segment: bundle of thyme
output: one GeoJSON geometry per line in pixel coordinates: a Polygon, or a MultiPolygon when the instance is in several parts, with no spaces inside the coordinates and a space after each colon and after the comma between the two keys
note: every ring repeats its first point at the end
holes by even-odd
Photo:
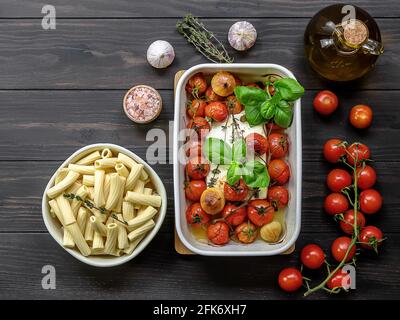
{"type": "Polygon", "coordinates": [[[230,57],[227,51],[221,42],[216,38],[212,32],[205,28],[204,24],[200,22],[197,18],[190,14],[188,14],[182,20],[177,22],[176,26],[179,32],[204,56],[209,60],[215,63],[231,63],[235,60],[231,57],[230,57]]]}

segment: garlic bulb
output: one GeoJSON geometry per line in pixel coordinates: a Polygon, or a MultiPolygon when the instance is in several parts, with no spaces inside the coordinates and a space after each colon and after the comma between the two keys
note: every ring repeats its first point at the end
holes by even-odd
{"type": "Polygon", "coordinates": [[[277,221],[273,221],[261,227],[260,234],[261,238],[267,242],[272,243],[277,242],[282,232],[282,225],[277,221]]]}
{"type": "Polygon", "coordinates": [[[175,57],[174,49],[170,43],[166,41],[162,40],[157,40],[151,44],[148,48],[147,53],[147,60],[149,64],[156,68],[165,68],[169,66],[173,61],[175,57]]]}
{"type": "Polygon", "coordinates": [[[257,36],[257,32],[253,25],[246,21],[239,21],[232,25],[228,33],[228,40],[231,46],[235,49],[239,51],[243,51],[251,48],[255,43],[257,36]]]}

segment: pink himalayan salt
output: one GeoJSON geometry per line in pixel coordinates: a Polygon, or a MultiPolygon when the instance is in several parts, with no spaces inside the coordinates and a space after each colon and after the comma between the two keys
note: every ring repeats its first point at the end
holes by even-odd
{"type": "Polygon", "coordinates": [[[132,119],[133,121],[142,122],[148,122],[156,118],[160,112],[161,108],[161,100],[159,95],[155,89],[145,86],[137,86],[132,89],[129,92],[125,100],[125,109],[128,114],[132,119]]]}

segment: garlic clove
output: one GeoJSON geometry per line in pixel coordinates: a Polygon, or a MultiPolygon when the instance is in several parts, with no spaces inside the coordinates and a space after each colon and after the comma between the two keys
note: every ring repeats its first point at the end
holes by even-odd
{"type": "Polygon", "coordinates": [[[155,68],[165,68],[172,64],[175,57],[175,53],[173,47],[169,42],[162,40],[157,40],[151,44],[148,48],[147,53],[147,60],[149,64],[155,68]]]}
{"type": "Polygon", "coordinates": [[[277,221],[273,221],[263,226],[260,231],[260,235],[263,240],[270,243],[273,243],[278,241],[282,232],[282,224],[277,221]]]}
{"type": "Polygon", "coordinates": [[[257,32],[253,25],[246,21],[239,21],[232,25],[228,33],[228,40],[231,46],[235,49],[239,51],[244,51],[250,49],[254,45],[257,38],[257,32]]]}

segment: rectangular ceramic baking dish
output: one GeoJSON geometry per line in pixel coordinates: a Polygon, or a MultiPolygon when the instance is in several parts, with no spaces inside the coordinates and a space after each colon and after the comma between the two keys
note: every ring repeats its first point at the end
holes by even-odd
{"type": "Polygon", "coordinates": [[[201,64],[193,67],[184,72],[177,85],[175,95],[174,133],[173,142],[174,174],[175,216],[176,231],[183,245],[194,253],[210,256],[268,256],[282,254],[293,246],[300,232],[301,220],[301,192],[302,170],[302,142],[301,119],[301,103],[300,99],[295,102],[293,123],[286,131],[288,135],[290,145],[288,161],[291,169],[291,176],[288,186],[290,198],[286,214],[286,235],[279,244],[269,244],[262,240],[258,240],[251,244],[243,245],[233,242],[221,247],[213,246],[202,243],[195,239],[186,223],[185,212],[187,205],[184,190],[184,164],[179,160],[181,149],[184,143],[181,130],[186,128],[187,121],[186,116],[186,97],[185,86],[189,78],[200,71],[207,76],[223,70],[233,73],[246,82],[253,82],[262,81],[264,75],[273,73],[286,77],[296,78],[290,71],[282,66],[274,64],[201,64]]]}

